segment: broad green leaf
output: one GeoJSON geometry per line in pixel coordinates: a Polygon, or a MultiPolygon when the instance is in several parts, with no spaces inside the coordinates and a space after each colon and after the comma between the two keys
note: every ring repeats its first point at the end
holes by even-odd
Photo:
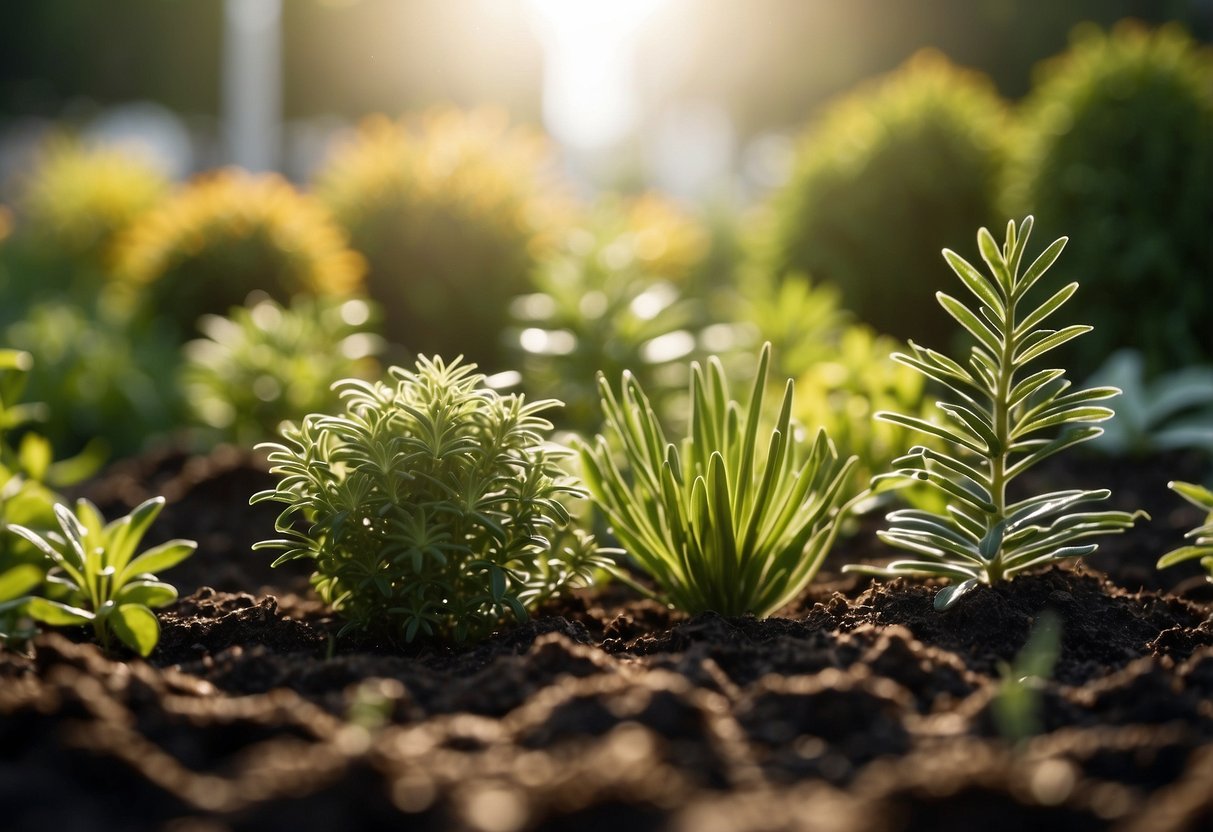
{"type": "Polygon", "coordinates": [[[90,611],[38,596],[31,596],[25,609],[26,614],[38,621],[53,626],[69,626],[87,623],[93,620],[95,616],[90,611]]]}
{"type": "Polygon", "coordinates": [[[177,601],[178,593],[175,587],[168,583],[156,581],[133,581],[128,583],[119,590],[114,599],[117,604],[135,603],[151,608],[159,608],[177,601]]]}
{"type": "Polygon", "coordinates": [[[1209,512],[1213,512],[1213,492],[1198,484],[1181,481],[1170,481],[1167,486],[1192,504],[1209,512]]]}
{"type": "Polygon", "coordinates": [[[160,629],[156,616],[146,607],[139,604],[124,604],[116,608],[106,621],[108,625],[123,643],[146,659],[159,641],[160,629]]]}
{"type": "Polygon", "coordinates": [[[1162,556],[1157,562],[1156,567],[1160,569],[1169,567],[1185,561],[1208,557],[1213,554],[1213,546],[1207,545],[1185,545],[1169,552],[1162,556]]]}
{"type": "Polygon", "coordinates": [[[942,253],[951,268],[977,298],[983,303],[995,311],[1001,319],[1005,320],[1005,306],[1002,298],[992,285],[988,279],[962,257],[951,250],[945,248],[942,253]]]}
{"type": "Polygon", "coordinates": [[[1016,323],[1014,335],[1020,337],[1029,332],[1068,300],[1078,288],[1078,282],[1072,282],[1065,286],[1021,320],[1016,323]]]}
{"type": "Polygon", "coordinates": [[[945,311],[959,323],[982,344],[988,348],[993,354],[999,354],[1001,343],[999,337],[970,310],[959,301],[943,292],[936,292],[936,298],[945,311]]]}

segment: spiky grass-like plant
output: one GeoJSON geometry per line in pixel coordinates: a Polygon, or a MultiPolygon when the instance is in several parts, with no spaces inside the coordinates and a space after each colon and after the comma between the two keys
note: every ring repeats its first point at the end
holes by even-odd
{"type": "Polygon", "coordinates": [[[615,463],[616,450],[601,433],[593,445],[582,443],[580,450],[585,483],[630,558],[656,582],[660,599],[689,612],[712,610],[725,615],[768,616],[793,599],[815,575],[836,536],[840,520],[854,502],[845,502],[843,487],[856,458],[840,460],[824,430],[819,430],[814,441],[804,446],[796,443],[792,421],[794,383],[788,379],[777,419],[764,448],[758,437],[771,350],[764,345],[749,402],[745,407],[730,399],[724,369],[716,357],[709,358],[706,371],[692,363],[690,394],[692,408],[689,431],[679,447],[667,441],[651,405],[637,381],[625,371],[619,398],[600,374],[599,385],[607,428],[626,461],[626,475],[615,463]]]}
{"type": "Polygon", "coordinates": [[[1025,301],[1027,294],[1056,260],[1067,242],[1064,236],[1050,244],[1021,275],[1020,267],[1033,222],[1031,215],[1018,227],[1011,220],[1002,250],[985,227],[978,234],[979,251],[993,277],[986,276],[953,251],[945,249],[942,256],[978,302],[977,312],[949,295],[937,292],[938,303],[976,339],[966,365],[911,341],[909,353],[896,353],[894,359],[915,369],[946,388],[952,399],[936,402],[945,419],[940,423],[892,412],[879,412],[876,417],[942,440],[950,447],[945,452],[916,446],[894,462],[898,469],[874,478],[874,483],[922,480],[945,494],[949,501],[944,514],[908,508],[887,514],[892,528],[878,533],[888,544],[916,553],[916,559],[895,561],[884,568],[852,565],[846,568],[884,576],[938,576],[954,581],[935,596],[935,609],[945,610],[976,585],[997,583],[1033,566],[1089,555],[1098,545],[1078,542],[1091,536],[1130,528],[1141,512],[1075,510],[1078,505],[1108,498],[1109,490],[1072,489],[1012,500],[1007,496],[1010,482],[1047,457],[1102,434],[1094,423],[1110,419],[1115,412],[1100,404],[1121,392],[1112,386],[1072,390],[1063,369],[1025,370],[1031,361],[1092,329],[1082,324],[1049,329],[1039,326],[1074,294],[1079,284],[1071,281],[1034,308],[1025,301]]]}

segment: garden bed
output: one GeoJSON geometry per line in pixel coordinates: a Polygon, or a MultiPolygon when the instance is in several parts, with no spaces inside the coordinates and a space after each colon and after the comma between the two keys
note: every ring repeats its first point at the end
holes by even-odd
{"type": "MultiPolygon", "coordinates": [[[[148,540],[182,536],[199,540],[199,553],[167,576],[185,596],[161,614],[162,639],[148,662],[107,657],[80,632],[37,636],[29,656],[0,653],[0,796],[9,829],[466,829],[487,832],[570,829],[775,830],[1056,829],[1199,830],[1213,827],[1213,592],[1190,571],[1153,572],[1151,563],[1197,521],[1164,487],[1168,477],[1200,477],[1199,461],[1178,457],[1142,464],[1079,461],[1040,473],[1056,488],[1095,465],[1122,507],[1151,510],[1156,522],[1109,542],[1089,565],[1050,569],[964,597],[949,613],[934,613],[930,585],[823,574],[803,598],[772,620],[676,615],[617,586],[588,590],[472,647],[453,649],[334,639],[339,624],[306,591],[305,572],[268,569],[269,557],[247,549],[272,531],[273,507],[247,507],[248,495],[274,482],[257,459],[226,448],[202,459],[167,450],[123,463],[82,489],[110,517],[157,493],[170,500],[148,540]],[[994,711],[1005,664],[1013,661],[1046,608],[1058,612],[1064,629],[1058,662],[1037,693],[1041,734],[1016,745],[1001,736],[994,711]]],[[[880,553],[869,532],[845,541],[827,566],[880,553]]]]}

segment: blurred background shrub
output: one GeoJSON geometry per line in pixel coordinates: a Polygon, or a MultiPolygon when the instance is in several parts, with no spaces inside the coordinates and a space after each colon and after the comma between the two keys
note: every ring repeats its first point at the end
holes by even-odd
{"type": "Polygon", "coordinates": [[[47,140],[38,151],[33,168],[20,179],[18,199],[19,222],[27,244],[37,258],[49,261],[48,277],[55,278],[54,272],[71,274],[83,268],[94,274],[111,266],[115,241],[136,221],[158,206],[168,194],[171,184],[164,174],[139,153],[116,146],[92,145],[60,134],[47,140]]]}
{"type": "Polygon", "coordinates": [[[1193,362],[1213,362],[1213,128],[1213,51],[1200,47],[1178,28],[1169,26],[1152,31],[1135,24],[1122,24],[1108,33],[1089,27],[1078,30],[1069,50],[1039,68],[1038,82],[1025,101],[1006,197],[1010,215],[1032,212],[1047,238],[1068,234],[1070,241],[1062,262],[1065,279],[1081,280],[1085,322],[1095,326],[1093,333],[1075,342],[1076,371],[1090,373],[1116,348],[1132,346],[1142,350],[1148,375],[1193,362]]]}
{"type": "Polygon", "coordinates": [[[501,369],[501,339],[510,298],[528,288],[528,276],[545,248],[557,237],[567,215],[545,138],[535,130],[510,125],[503,111],[439,109],[407,122],[377,117],[369,119],[331,155],[314,179],[316,195],[332,212],[369,264],[367,291],[383,308],[384,336],[415,354],[464,355],[484,368],[501,369]]]}
{"type": "Polygon", "coordinates": [[[1089,444],[1088,449],[1113,456],[1141,458],[1161,452],[1183,449],[1202,451],[1209,460],[1213,460],[1213,366],[1186,366],[1148,379],[1145,370],[1145,360],[1140,350],[1122,349],[1112,354],[1089,380],[1089,386],[1115,386],[1123,392],[1114,402],[1116,416],[1103,425],[1104,433],[1089,444]]]}
{"type": "Polygon", "coordinates": [[[600,371],[616,387],[625,368],[638,378],[662,420],[669,424],[687,386],[687,364],[697,352],[697,336],[705,321],[706,303],[686,291],[708,251],[708,237],[697,221],[660,196],[648,195],[631,199],[601,198],[584,222],[566,230],[536,266],[532,279],[536,291],[515,297],[509,306],[513,324],[508,336],[513,364],[521,370],[525,389],[531,397],[560,399],[566,406],[551,416],[561,426],[589,434],[598,429],[602,419],[596,377],[600,371]]]}
{"type": "Polygon", "coordinates": [[[138,308],[169,322],[183,337],[193,333],[196,319],[205,313],[220,314],[241,303],[257,289],[284,303],[298,293],[322,296],[348,296],[359,289],[364,270],[363,259],[348,247],[345,235],[320,204],[277,175],[253,175],[237,169],[226,169],[193,181],[160,208],[134,225],[120,243],[116,275],[136,295],[138,308]]]}
{"type": "Polygon", "coordinates": [[[25,310],[25,316],[8,325],[4,336],[9,343],[35,357],[28,378],[28,396],[44,403],[45,413],[38,427],[60,454],[76,453],[96,440],[98,452],[121,456],[137,452],[177,425],[182,411],[172,383],[178,360],[178,343],[162,329],[131,318],[129,311],[112,302],[112,297],[103,297],[91,304],[65,300],[43,300],[25,310]]]}
{"type": "Polygon", "coordinates": [[[228,316],[207,315],[198,322],[204,337],[185,344],[181,375],[182,389],[190,419],[205,428],[210,439],[240,443],[247,446],[276,437],[281,421],[297,421],[309,413],[327,413],[338,409],[339,399],[330,386],[341,378],[376,378],[380,372],[374,357],[382,348],[381,338],[371,332],[375,317],[372,305],[361,299],[335,300],[297,297],[286,307],[263,295],[231,310],[228,316]]]}
{"type": "Polygon", "coordinates": [[[861,88],[828,107],[799,140],[791,179],[773,199],[772,266],[776,272],[801,272],[840,289],[842,305],[881,332],[940,345],[941,334],[954,328],[935,302],[934,293],[947,276],[939,250],[971,238],[971,228],[996,220],[995,207],[1003,160],[1004,106],[992,85],[982,74],[958,68],[937,52],[924,51],[917,54],[897,71],[861,88]]]}

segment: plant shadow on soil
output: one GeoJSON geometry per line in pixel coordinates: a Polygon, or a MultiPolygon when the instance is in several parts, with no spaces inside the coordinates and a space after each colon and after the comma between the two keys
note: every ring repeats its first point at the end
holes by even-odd
{"type": "MultiPolygon", "coordinates": [[[[392,828],[510,832],[526,830],[855,831],[1056,829],[1213,830],[1213,592],[1191,572],[1154,573],[1148,566],[1198,520],[1169,498],[1167,478],[1200,475],[1197,462],[1176,457],[1128,465],[1095,460],[1047,473],[1050,488],[1091,475],[1155,515],[1155,524],[1108,543],[1090,566],[1056,567],[968,595],[945,615],[932,611],[933,586],[823,574],[805,597],[771,620],[678,615],[615,586],[585,591],[475,646],[460,649],[333,639],[339,624],[307,593],[305,572],[276,570],[248,546],[272,533],[273,507],[247,507],[248,495],[273,483],[259,459],[225,448],[203,458],[167,450],[120,464],[81,490],[111,517],[160,492],[170,503],[147,539],[197,538],[200,553],[167,576],[188,594],[162,614],[162,641],[148,662],[106,656],[80,632],[37,636],[28,655],[0,654],[0,798],[7,830],[279,830],[392,828]],[[1002,664],[1015,658],[1044,609],[1058,612],[1064,629],[1058,663],[1036,695],[1041,734],[1016,745],[1000,737],[994,711],[1002,664]]],[[[874,549],[868,528],[846,541],[826,569],[874,549]]]]}

